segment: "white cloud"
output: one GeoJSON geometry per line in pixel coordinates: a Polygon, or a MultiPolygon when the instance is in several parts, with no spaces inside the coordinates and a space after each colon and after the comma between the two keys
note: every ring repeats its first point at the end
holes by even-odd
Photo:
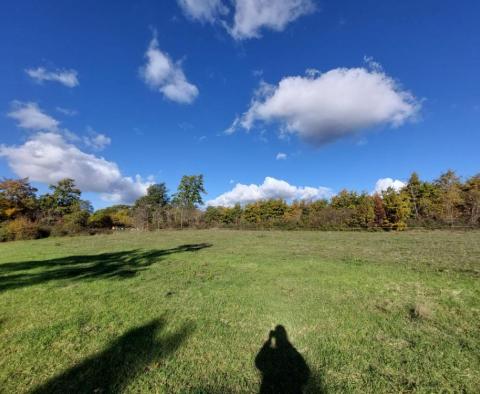
{"type": "Polygon", "coordinates": [[[192,19],[198,20],[202,22],[208,22],[213,23],[218,16],[224,15],[228,12],[228,8],[223,4],[222,0],[178,0],[178,4],[182,9],[185,14],[192,19]]]}
{"type": "Polygon", "coordinates": [[[26,69],[25,72],[33,79],[39,83],[41,83],[44,81],[53,81],[58,82],[68,87],[72,88],[79,85],[79,82],[77,77],[78,73],[76,70],[61,70],[49,71],[42,67],[39,67],[35,69],[26,69]]]}
{"type": "Polygon", "coordinates": [[[278,154],[277,152],[276,159],[277,160],[286,160],[287,158],[287,154],[285,153],[279,152],[278,154]]]}
{"type": "Polygon", "coordinates": [[[56,109],[59,112],[65,115],[70,116],[74,116],[78,114],[78,111],[76,110],[65,108],[57,106],[56,109]]]}
{"type": "Polygon", "coordinates": [[[402,89],[396,81],[387,75],[377,67],[373,68],[337,68],[322,74],[310,72],[307,76],[284,77],[277,86],[261,83],[246,113],[236,118],[232,125],[226,132],[230,134],[241,126],[248,131],[259,121],[266,122],[279,122],[282,135],[295,134],[304,140],[318,146],[358,132],[367,129],[380,126],[398,127],[417,116],[421,106],[420,102],[410,93],[402,89]]]}
{"type": "Polygon", "coordinates": [[[383,191],[385,191],[390,187],[397,191],[398,191],[407,185],[403,182],[399,180],[395,180],[391,178],[382,178],[377,181],[375,185],[374,193],[379,193],[379,194],[383,191]]]}
{"type": "Polygon", "coordinates": [[[236,0],[235,10],[234,23],[230,30],[230,34],[236,39],[256,38],[261,36],[260,32],[262,28],[268,28],[275,31],[281,31],[285,29],[286,25],[303,15],[313,12],[315,8],[313,2],[310,0],[236,0]]]}
{"type": "Polygon", "coordinates": [[[314,78],[319,75],[321,75],[321,71],[317,69],[313,68],[308,68],[305,70],[305,74],[309,77],[312,78],[314,78]]]}
{"type": "Polygon", "coordinates": [[[62,134],[51,132],[38,132],[31,136],[22,146],[10,146],[0,145],[0,156],[5,157],[12,171],[20,177],[28,177],[32,180],[49,184],[54,183],[64,178],[73,178],[80,189],[85,192],[94,192],[101,193],[102,198],[109,201],[130,203],[140,196],[144,195],[148,186],[154,183],[148,180],[144,181],[139,175],[134,178],[123,176],[116,163],[108,161],[104,158],[83,152],[73,144],[67,141],[62,134]]]}
{"type": "Polygon", "coordinates": [[[233,189],[221,195],[214,199],[207,202],[207,206],[224,206],[229,207],[233,206],[237,203],[244,204],[267,199],[302,200],[307,200],[309,201],[332,197],[333,193],[331,189],[326,187],[299,187],[291,185],[285,181],[276,179],[271,177],[266,177],[264,181],[261,185],[252,184],[248,185],[237,183],[233,189]]]}
{"type": "Polygon", "coordinates": [[[316,6],[312,0],[233,0],[229,1],[223,0],[177,0],[180,6],[188,17],[198,20],[202,22],[218,23],[225,27],[229,34],[235,39],[239,40],[260,37],[262,29],[268,29],[276,31],[283,31],[287,25],[303,15],[313,12],[316,6]],[[226,18],[230,15],[234,16],[231,18],[226,18]]]}
{"type": "Polygon", "coordinates": [[[193,102],[198,95],[198,88],[194,85],[188,82],[179,62],[174,63],[166,53],[162,52],[159,48],[156,36],[154,36],[151,41],[145,55],[147,62],[144,66],[140,68],[140,74],[145,83],[151,88],[160,91],[167,98],[175,102],[188,104],[193,102]]]}
{"type": "Polygon", "coordinates": [[[12,104],[12,111],[8,113],[8,116],[18,121],[18,126],[25,129],[36,130],[53,131],[58,129],[59,122],[50,116],[44,113],[39,107],[37,103],[31,102],[26,103],[18,101],[14,101],[12,104]]]}
{"type": "Polygon", "coordinates": [[[105,135],[106,134],[97,133],[91,129],[90,128],[91,132],[89,136],[84,136],[83,139],[84,144],[89,147],[94,149],[95,150],[102,150],[108,146],[111,142],[111,138],[105,135]]]}

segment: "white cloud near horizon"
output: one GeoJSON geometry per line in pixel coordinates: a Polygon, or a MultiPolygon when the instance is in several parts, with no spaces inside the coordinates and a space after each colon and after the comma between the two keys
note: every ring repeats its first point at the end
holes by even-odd
{"type": "Polygon", "coordinates": [[[216,198],[207,202],[206,206],[220,206],[231,207],[238,203],[243,205],[249,203],[261,200],[272,199],[283,199],[288,201],[295,200],[303,200],[312,201],[325,198],[329,198],[333,195],[333,191],[329,188],[325,187],[300,187],[291,185],[285,181],[276,179],[272,177],[266,177],[261,185],[252,184],[248,185],[237,183],[232,190],[222,194],[216,198]]]}
{"type": "Polygon", "coordinates": [[[59,123],[56,119],[48,115],[34,102],[28,102],[12,101],[12,110],[6,115],[9,117],[14,119],[18,122],[17,126],[21,128],[37,131],[43,130],[44,131],[53,131],[58,129],[59,123]]]}
{"type": "Polygon", "coordinates": [[[77,71],[72,69],[68,70],[62,70],[58,69],[54,71],[48,71],[43,67],[39,67],[35,69],[26,69],[25,72],[33,79],[38,83],[42,83],[45,81],[51,81],[58,82],[66,86],[71,88],[75,87],[79,85],[78,75],[77,71]]]}
{"type": "Polygon", "coordinates": [[[158,40],[155,33],[145,54],[147,61],[145,65],[140,68],[140,75],[144,81],[149,87],[162,93],[168,99],[175,102],[183,104],[190,104],[195,100],[199,93],[198,88],[188,81],[182,69],[180,62],[173,62],[167,53],[162,52],[159,48],[158,40]]]}
{"type": "Polygon", "coordinates": [[[382,178],[377,181],[375,185],[374,192],[375,193],[381,194],[382,191],[386,191],[390,187],[397,191],[401,190],[407,184],[399,180],[395,180],[391,178],[382,178]]]}
{"type": "Polygon", "coordinates": [[[220,0],[176,0],[184,13],[191,19],[197,20],[201,22],[217,23],[223,26],[234,39],[239,40],[261,37],[262,30],[267,29],[275,31],[283,31],[287,25],[302,16],[314,12],[316,8],[315,3],[311,0],[234,0],[230,1],[220,0]]]}
{"type": "Polygon", "coordinates": [[[286,136],[292,134],[296,135],[306,142],[319,146],[347,136],[353,135],[361,131],[381,126],[394,128],[416,119],[422,104],[410,92],[403,90],[395,80],[384,73],[380,66],[373,67],[370,59],[368,68],[337,68],[324,73],[310,72],[304,76],[285,77],[276,85],[261,83],[252,100],[249,108],[241,117],[237,117],[225,133],[230,134],[240,128],[250,131],[258,122],[279,124],[281,135],[286,136]]]}
{"type": "Polygon", "coordinates": [[[67,129],[59,127],[60,123],[46,113],[35,103],[14,101],[12,111],[7,115],[18,121],[18,127],[34,131],[22,145],[12,146],[0,145],[0,156],[6,159],[9,166],[15,174],[21,177],[27,177],[33,181],[49,184],[55,183],[64,178],[72,178],[83,192],[95,192],[100,193],[103,200],[118,203],[122,202],[129,203],[146,193],[146,189],[153,183],[151,179],[144,180],[138,175],[134,178],[123,176],[117,164],[96,155],[82,151],[76,144],[82,142],[86,146],[95,150],[101,150],[111,143],[111,139],[104,134],[97,133],[91,127],[87,127],[87,135],[82,137],[67,129]]]}
{"type": "Polygon", "coordinates": [[[55,132],[37,132],[28,139],[23,145],[15,146],[0,145],[0,156],[5,158],[13,172],[20,177],[27,177],[33,181],[49,184],[55,183],[64,178],[73,178],[77,186],[84,192],[98,192],[104,200],[116,203],[130,203],[146,193],[147,188],[153,183],[150,179],[144,180],[138,175],[134,178],[123,176],[117,164],[100,157],[82,151],[72,143],[67,141],[63,135],[55,132]]]}

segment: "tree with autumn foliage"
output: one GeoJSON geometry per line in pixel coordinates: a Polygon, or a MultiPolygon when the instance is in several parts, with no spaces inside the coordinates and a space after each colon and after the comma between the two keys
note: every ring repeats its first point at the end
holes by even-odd
{"type": "Polygon", "coordinates": [[[11,220],[22,216],[30,219],[34,218],[38,206],[38,202],[36,196],[37,189],[30,185],[28,178],[24,178],[20,179],[4,179],[0,183],[0,218],[4,218],[7,220],[11,220]]]}

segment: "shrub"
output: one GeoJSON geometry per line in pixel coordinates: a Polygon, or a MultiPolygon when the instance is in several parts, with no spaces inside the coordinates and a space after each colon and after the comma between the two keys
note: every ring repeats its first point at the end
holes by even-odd
{"type": "Polygon", "coordinates": [[[125,227],[133,227],[133,221],[130,215],[130,211],[127,209],[121,209],[110,214],[114,226],[125,227]]]}
{"type": "Polygon", "coordinates": [[[36,239],[48,236],[50,231],[40,226],[37,222],[33,222],[23,217],[20,217],[11,221],[7,224],[2,232],[3,233],[0,237],[7,241],[10,240],[21,240],[36,239]]]}
{"type": "Polygon", "coordinates": [[[88,221],[90,214],[86,211],[76,211],[66,215],[64,215],[62,222],[55,226],[54,227],[54,235],[66,235],[79,233],[84,231],[87,227],[88,221]]]}
{"type": "Polygon", "coordinates": [[[101,212],[97,212],[90,216],[88,220],[88,224],[90,227],[97,228],[110,228],[113,226],[113,222],[112,218],[109,213],[101,212]]]}
{"type": "Polygon", "coordinates": [[[6,226],[1,226],[0,229],[0,242],[3,242],[8,241],[8,232],[6,226]]]}

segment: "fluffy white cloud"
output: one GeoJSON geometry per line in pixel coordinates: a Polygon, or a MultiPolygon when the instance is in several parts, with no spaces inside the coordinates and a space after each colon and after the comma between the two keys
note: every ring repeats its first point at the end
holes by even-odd
{"type": "Polygon", "coordinates": [[[262,28],[268,28],[277,31],[281,31],[285,29],[286,25],[303,15],[313,12],[315,8],[313,2],[310,0],[236,0],[235,9],[234,23],[230,30],[231,35],[236,39],[243,39],[260,37],[260,32],[262,28]]]}
{"type": "Polygon", "coordinates": [[[128,203],[145,194],[147,187],[153,183],[138,176],[134,179],[122,175],[116,163],[108,161],[103,158],[82,151],[72,143],[68,142],[62,134],[51,132],[38,132],[31,136],[22,146],[10,146],[0,145],[0,156],[5,157],[12,171],[21,177],[28,177],[32,180],[49,184],[54,183],[66,177],[75,179],[76,184],[83,192],[96,192],[101,193],[103,199],[113,202],[123,202],[128,203]]]}
{"type": "Polygon", "coordinates": [[[334,194],[331,189],[326,187],[299,187],[291,185],[285,181],[276,179],[271,177],[266,177],[264,181],[261,185],[252,184],[248,185],[237,183],[233,189],[221,195],[214,199],[207,202],[208,206],[224,206],[229,207],[233,206],[237,203],[244,204],[266,199],[303,200],[311,201],[330,197],[334,194]]]}
{"type": "Polygon", "coordinates": [[[252,38],[256,38],[261,36],[261,30],[265,28],[277,31],[282,31],[291,22],[303,15],[313,12],[315,9],[315,5],[312,0],[234,0],[230,1],[220,0],[177,0],[186,15],[192,19],[196,19],[202,22],[208,22],[212,23],[217,22],[226,28],[230,35],[237,40],[252,38]],[[233,15],[233,20],[229,20],[228,15],[233,15]]]}
{"type": "Polygon", "coordinates": [[[59,122],[50,116],[44,113],[39,107],[37,103],[31,102],[24,103],[19,101],[14,101],[12,105],[12,111],[8,113],[8,116],[18,121],[18,126],[25,129],[50,131],[57,130],[59,122]]]}
{"type": "Polygon", "coordinates": [[[77,77],[78,74],[76,70],[61,70],[49,71],[42,67],[39,67],[35,69],[26,69],[25,72],[33,79],[39,83],[46,81],[53,81],[58,82],[68,87],[72,88],[80,84],[77,77]]]}
{"type": "Polygon", "coordinates": [[[399,180],[395,180],[391,178],[382,178],[377,181],[375,185],[374,193],[381,193],[381,192],[386,190],[390,187],[397,191],[398,191],[407,185],[403,182],[399,180]]]}
{"type": "Polygon", "coordinates": [[[280,81],[278,85],[261,84],[255,95],[247,112],[237,119],[226,132],[231,133],[240,127],[250,130],[257,121],[270,122],[279,122],[282,135],[296,134],[306,141],[318,146],[355,133],[361,130],[382,126],[398,127],[415,118],[421,107],[420,102],[410,93],[402,89],[395,80],[388,76],[379,68],[366,67],[368,68],[337,68],[322,74],[309,72],[306,76],[298,76],[286,77],[280,81]]]}
{"type": "Polygon", "coordinates": [[[162,52],[159,48],[156,36],[154,36],[151,41],[145,55],[147,62],[144,66],[140,68],[140,74],[147,85],[153,89],[159,90],[164,96],[173,101],[180,103],[192,103],[198,95],[198,88],[194,85],[188,82],[179,62],[174,63],[166,53],[162,52]]]}
{"type": "Polygon", "coordinates": [[[213,23],[217,17],[227,14],[229,11],[227,7],[223,4],[222,0],[178,0],[178,4],[182,9],[185,14],[192,19],[198,20],[202,22],[208,22],[213,23]]]}
{"type": "Polygon", "coordinates": [[[276,155],[276,160],[286,160],[287,158],[287,154],[280,152],[276,155]]]}

